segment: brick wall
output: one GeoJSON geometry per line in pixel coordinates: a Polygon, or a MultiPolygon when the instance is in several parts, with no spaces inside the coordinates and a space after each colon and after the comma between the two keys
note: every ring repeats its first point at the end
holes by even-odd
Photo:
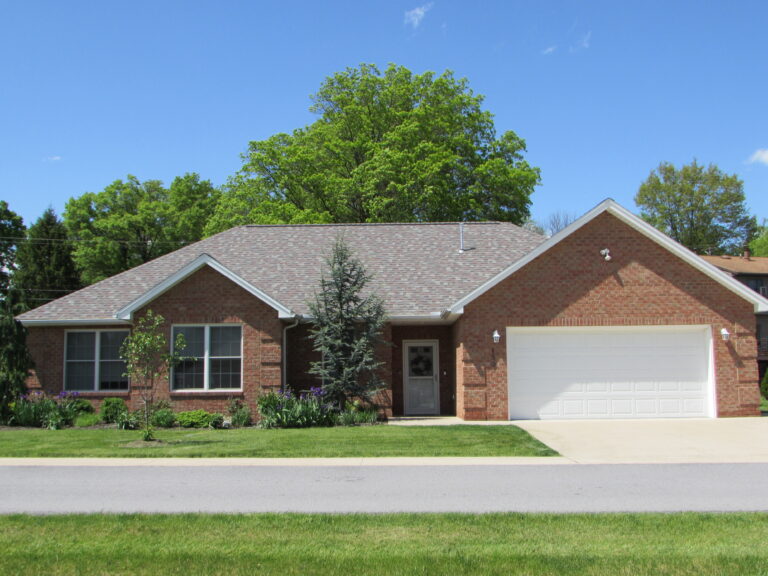
{"type": "MultiPolygon", "coordinates": [[[[170,341],[171,324],[210,324],[233,323],[242,325],[243,347],[242,369],[243,387],[242,392],[171,392],[167,379],[156,388],[156,399],[171,399],[175,411],[201,409],[212,411],[225,412],[230,398],[239,398],[248,403],[255,414],[255,402],[261,389],[279,389],[281,382],[281,355],[282,325],[275,310],[209,267],[204,267],[172,288],[135,314],[135,319],[142,317],[149,309],[165,318],[164,333],[170,341]]],[[[28,381],[30,388],[38,388],[54,394],[63,389],[64,340],[65,328],[29,328],[29,346],[37,367],[28,381]]],[[[80,393],[98,406],[103,397],[123,396],[134,409],[139,407],[140,399],[136,392],[125,393],[109,392],[80,393]]],[[[89,329],[87,325],[77,329],[89,329]]]]}
{"type": "MultiPolygon", "coordinates": [[[[294,394],[321,384],[320,379],[308,373],[311,362],[320,361],[320,354],[313,350],[313,344],[310,338],[310,324],[302,324],[288,330],[287,337],[287,383],[294,394]]],[[[386,324],[382,336],[383,343],[379,345],[376,351],[376,356],[384,363],[379,371],[379,376],[386,387],[373,398],[383,416],[392,416],[392,349],[390,345],[392,331],[392,327],[386,324]]]]}
{"type": "MultiPolygon", "coordinates": [[[[731,334],[730,342],[714,337],[717,410],[719,416],[759,415],[754,311],[752,305],[684,262],[608,213],[601,215],[465,307],[464,314],[454,326],[457,381],[457,415],[467,419],[506,419],[508,414],[505,340],[495,345],[490,340],[494,329],[503,335],[506,326],[709,325],[716,336],[724,326],[731,334]],[[611,262],[605,262],[598,252],[605,247],[610,248],[611,262]]],[[[557,362],[557,352],[553,351],[552,360],[557,362]]]]}
{"type": "MultiPolygon", "coordinates": [[[[209,267],[204,267],[157,298],[146,307],[135,314],[135,319],[140,318],[149,309],[165,318],[165,333],[170,342],[171,324],[210,324],[233,323],[242,325],[243,350],[242,365],[243,390],[239,393],[206,391],[196,392],[171,392],[167,382],[160,386],[158,397],[171,399],[175,410],[191,410],[201,408],[210,411],[225,412],[229,398],[240,398],[251,407],[252,413],[256,413],[256,399],[262,389],[279,389],[281,385],[282,363],[281,346],[283,325],[274,309],[209,267]]],[[[132,393],[132,402],[137,402],[136,395],[132,393]]]]}
{"type": "Polygon", "coordinates": [[[392,326],[391,364],[392,368],[392,403],[394,415],[402,415],[404,411],[403,366],[403,340],[438,340],[440,415],[456,415],[455,404],[454,352],[452,344],[452,332],[450,326],[392,326]]]}

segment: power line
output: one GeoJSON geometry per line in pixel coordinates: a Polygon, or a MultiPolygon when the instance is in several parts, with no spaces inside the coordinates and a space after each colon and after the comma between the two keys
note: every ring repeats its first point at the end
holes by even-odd
{"type": "Polygon", "coordinates": [[[167,240],[154,240],[140,241],[122,240],[98,238],[91,239],[73,238],[61,239],[63,238],[32,238],[8,236],[0,236],[0,240],[15,240],[20,243],[24,242],[33,243],[59,242],[64,243],[95,243],[101,241],[114,242],[114,243],[130,245],[167,245],[184,246],[191,242],[184,240],[175,241],[167,240]]]}

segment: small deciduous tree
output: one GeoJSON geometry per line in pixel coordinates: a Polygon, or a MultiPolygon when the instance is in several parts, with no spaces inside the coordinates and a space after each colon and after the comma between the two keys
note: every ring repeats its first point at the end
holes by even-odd
{"type": "Polygon", "coordinates": [[[183,335],[179,334],[174,343],[173,350],[169,350],[168,342],[162,329],[164,318],[148,309],[145,316],[139,320],[121,347],[120,356],[126,361],[126,375],[130,378],[132,390],[139,392],[143,405],[142,415],[143,439],[149,441],[154,439],[153,429],[151,423],[156,387],[159,382],[169,376],[170,368],[182,358],[177,354],[184,349],[186,345],[183,335]]]}
{"type": "Polygon", "coordinates": [[[383,364],[375,358],[375,346],[380,342],[386,317],[383,301],[375,294],[364,295],[363,291],[370,279],[363,265],[353,254],[342,238],[338,238],[327,260],[328,272],[321,278],[321,289],[309,306],[314,319],[314,325],[311,331],[314,349],[322,354],[322,359],[311,364],[310,373],[321,377],[324,393],[342,411],[348,399],[355,397],[370,402],[375,392],[381,388],[381,381],[376,371],[383,364]]]}
{"type": "Polygon", "coordinates": [[[0,422],[6,422],[9,416],[10,404],[16,400],[26,389],[25,381],[32,366],[32,360],[26,345],[26,330],[22,324],[14,319],[15,315],[22,313],[26,309],[21,300],[18,292],[11,288],[0,302],[0,422]]]}

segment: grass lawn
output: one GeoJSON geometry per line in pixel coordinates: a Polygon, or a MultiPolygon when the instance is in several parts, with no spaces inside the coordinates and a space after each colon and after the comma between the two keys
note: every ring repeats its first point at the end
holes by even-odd
{"type": "Polygon", "coordinates": [[[416,427],[386,426],[375,426],[273,430],[251,429],[220,430],[170,429],[157,431],[158,443],[141,443],[141,432],[112,429],[67,429],[58,431],[8,428],[0,430],[0,457],[301,457],[470,456],[551,456],[557,454],[519,428],[512,426],[473,426],[469,425],[416,427]]]}
{"type": "Polygon", "coordinates": [[[361,575],[463,574],[502,575],[649,575],[768,574],[768,547],[764,546],[768,525],[767,514],[742,513],[738,514],[613,515],[533,515],[511,514],[469,515],[163,515],[85,515],[45,517],[13,516],[0,517],[0,573],[19,575],[197,575],[306,574],[361,575]]]}

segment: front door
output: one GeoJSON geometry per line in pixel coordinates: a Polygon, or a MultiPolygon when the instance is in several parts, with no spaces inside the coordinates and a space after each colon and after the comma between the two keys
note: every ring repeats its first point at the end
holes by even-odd
{"type": "Polygon", "coordinates": [[[438,341],[403,341],[404,361],[403,373],[404,377],[405,404],[404,409],[406,415],[436,415],[440,414],[438,368],[438,341]]]}

